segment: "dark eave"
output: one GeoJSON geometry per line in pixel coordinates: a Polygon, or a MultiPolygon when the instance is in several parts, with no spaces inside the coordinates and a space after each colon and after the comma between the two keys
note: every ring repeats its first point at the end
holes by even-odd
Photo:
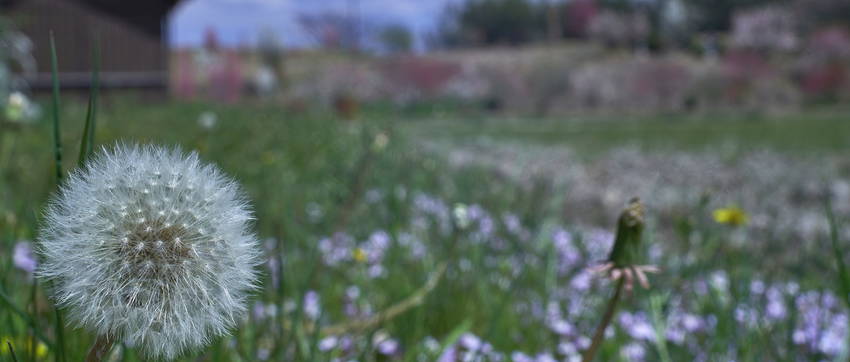
{"type": "MultiPolygon", "coordinates": [[[[159,35],[161,32],[161,21],[181,0],[150,0],[138,1],[116,0],[53,0],[56,1],[72,1],[86,6],[104,14],[114,17],[146,33],[153,35],[159,35]]],[[[27,0],[0,0],[0,8],[7,8],[12,7],[26,1],[27,0]]]]}

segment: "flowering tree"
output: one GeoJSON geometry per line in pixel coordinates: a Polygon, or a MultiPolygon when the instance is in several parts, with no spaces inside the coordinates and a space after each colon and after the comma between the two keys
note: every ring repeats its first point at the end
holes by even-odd
{"type": "Polygon", "coordinates": [[[7,19],[0,17],[0,107],[3,111],[0,119],[16,122],[23,121],[34,118],[37,113],[37,108],[21,92],[27,90],[27,84],[20,75],[35,72],[36,63],[31,54],[33,44],[26,35],[14,29],[12,25],[7,19]]]}

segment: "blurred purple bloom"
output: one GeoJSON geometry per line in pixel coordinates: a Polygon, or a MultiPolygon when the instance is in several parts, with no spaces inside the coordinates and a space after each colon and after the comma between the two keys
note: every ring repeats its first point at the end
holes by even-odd
{"type": "Polygon", "coordinates": [[[30,242],[23,241],[17,243],[14,248],[13,255],[13,262],[16,267],[27,272],[31,276],[34,272],[37,266],[37,262],[33,254],[30,242]]]}
{"type": "Polygon", "coordinates": [[[706,323],[699,316],[691,314],[685,314],[682,318],[682,325],[685,330],[689,332],[693,332],[702,329],[706,323]]]}
{"type": "Polygon", "coordinates": [[[304,302],[303,309],[306,316],[312,319],[318,319],[321,312],[320,298],[317,292],[310,290],[305,294],[304,298],[304,302]]]}
{"type": "Polygon", "coordinates": [[[583,271],[579,273],[571,280],[570,285],[571,287],[580,291],[586,291],[591,287],[592,276],[589,272],[583,271]]]}
{"type": "Polygon", "coordinates": [[[254,304],[253,311],[253,315],[255,319],[261,319],[265,316],[265,312],[263,304],[261,302],[257,302],[254,304]]]}
{"type": "Polygon", "coordinates": [[[272,287],[276,289],[279,287],[280,278],[279,280],[280,267],[278,259],[274,255],[268,259],[267,263],[271,279],[272,287]]]}
{"type": "Polygon", "coordinates": [[[264,348],[260,348],[257,352],[257,358],[260,360],[268,360],[270,356],[270,352],[269,350],[264,348]]]}
{"type": "Polygon", "coordinates": [[[559,335],[570,335],[574,333],[575,329],[568,321],[561,319],[553,321],[549,324],[549,328],[555,333],[559,335]]]}
{"type": "Polygon", "coordinates": [[[531,357],[522,352],[516,351],[511,354],[511,359],[515,362],[534,362],[534,359],[531,357]]]}
{"type": "Polygon", "coordinates": [[[539,362],[558,362],[557,361],[551,354],[547,353],[542,353],[538,355],[537,354],[535,362],[539,362]]]}
{"type": "Polygon", "coordinates": [[[447,347],[440,356],[437,361],[440,362],[455,362],[457,354],[456,347],[453,345],[447,347]]]}
{"type": "Polygon", "coordinates": [[[655,339],[655,332],[653,327],[643,313],[633,313],[624,312],[620,315],[619,322],[620,326],[633,338],[651,341],[655,339]]]}
{"type": "Polygon", "coordinates": [[[380,342],[377,346],[378,352],[384,355],[393,355],[398,351],[399,347],[399,343],[394,339],[387,339],[380,342]]]}
{"type": "Polygon", "coordinates": [[[482,343],[480,339],[476,335],[469,333],[465,333],[467,334],[462,335],[459,341],[459,345],[463,346],[465,348],[470,351],[476,351],[480,348],[482,343]]]}
{"type": "Polygon", "coordinates": [[[641,361],[645,359],[646,352],[644,347],[640,343],[633,342],[624,346],[621,351],[622,355],[629,361],[641,361]]]}
{"type": "Polygon", "coordinates": [[[360,295],[360,291],[359,287],[355,286],[351,286],[346,289],[346,297],[350,300],[356,300],[360,295]]]}
{"type": "Polygon", "coordinates": [[[328,336],[319,341],[318,347],[320,351],[326,352],[333,349],[337,346],[338,342],[338,338],[334,336],[328,336]]]}
{"type": "Polygon", "coordinates": [[[368,274],[370,278],[378,278],[383,276],[387,273],[386,272],[385,268],[381,265],[379,264],[375,264],[377,265],[373,265],[368,268],[368,274]]]}

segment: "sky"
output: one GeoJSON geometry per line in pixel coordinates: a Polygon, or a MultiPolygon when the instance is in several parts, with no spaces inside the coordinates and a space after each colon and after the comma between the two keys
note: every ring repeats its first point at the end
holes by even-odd
{"type": "Polygon", "coordinates": [[[226,45],[254,45],[261,30],[267,29],[276,33],[283,44],[288,47],[308,47],[314,44],[312,37],[301,29],[297,20],[299,15],[327,13],[347,14],[351,12],[359,13],[363,22],[377,26],[392,24],[404,24],[417,36],[417,47],[422,47],[422,36],[433,31],[446,5],[461,0],[183,0],[172,13],[170,19],[170,43],[176,46],[195,46],[201,44],[205,31],[214,27],[221,42],[226,45]]]}

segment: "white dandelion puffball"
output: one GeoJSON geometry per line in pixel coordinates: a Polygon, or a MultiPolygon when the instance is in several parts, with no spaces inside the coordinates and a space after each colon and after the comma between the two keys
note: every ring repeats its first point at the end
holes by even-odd
{"type": "Polygon", "coordinates": [[[246,311],[246,299],[250,291],[256,288],[259,251],[257,239],[250,228],[253,218],[247,202],[236,184],[214,166],[202,164],[195,152],[187,156],[178,149],[166,149],[153,146],[117,145],[111,150],[103,149],[80,170],[72,174],[51,201],[47,208],[37,250],[42,259],[37,273],[41,277],[52,282],[51,294],[55,301],[67,310],[69,320],[97,333],[137,347],[147,355],[155,358],[174,359],[185,351],[201,347],[213,337],[225,334],[246,311]]]}

